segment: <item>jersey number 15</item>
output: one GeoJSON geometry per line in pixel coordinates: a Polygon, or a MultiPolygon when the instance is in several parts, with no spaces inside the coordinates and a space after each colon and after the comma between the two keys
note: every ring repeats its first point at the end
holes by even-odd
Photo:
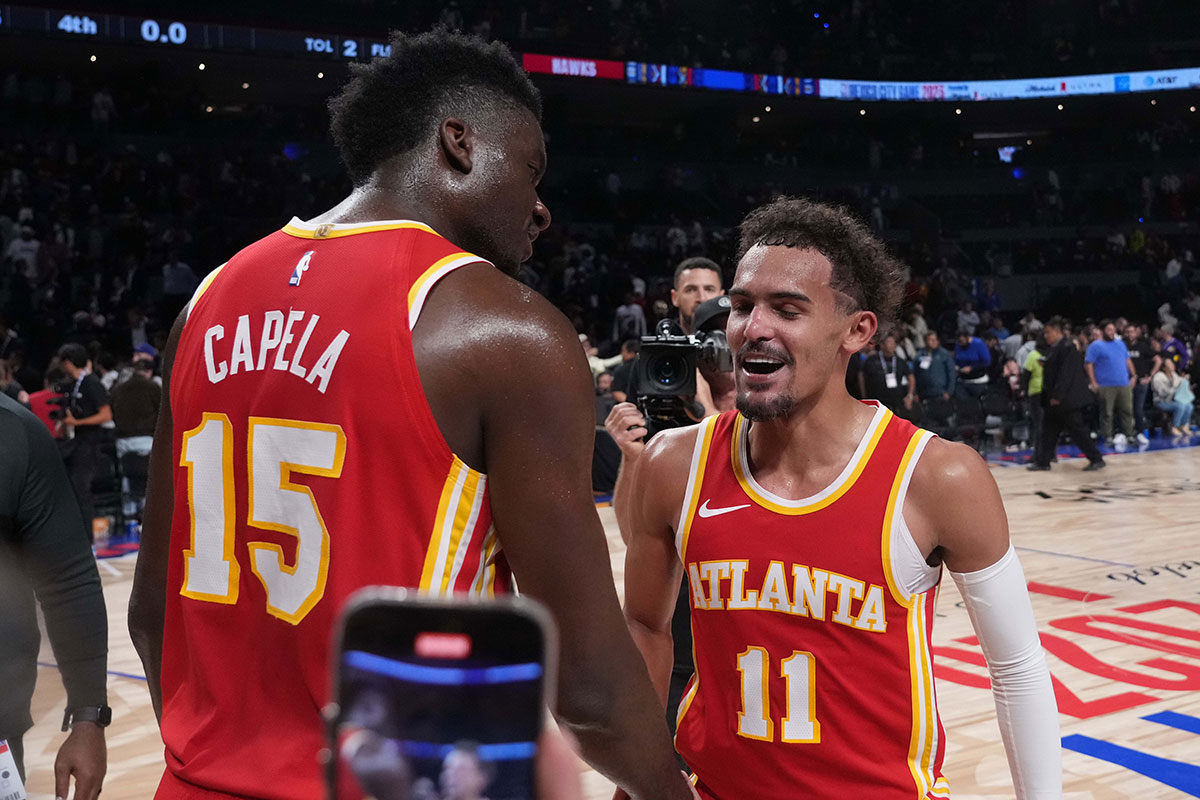
{"type": "MultiPolygon", "coordinates": [[[[268,614],[297,625],[323,596],[328,569],[329,533],[310,488],[290,481],[292,473],[331,478],[341,477],[347,438],[339,425],[250,416],[247,433],[247,525],[296,537],[295,564],[289,567],[279,544],[249,541],[250,569],[265,588],[268,614]]],[[[204,413],[201,424],[183,434],[181,465],[186,468],[191,532],[189,549],[185,553],[184,577],[180,595],[200,601],[230,604],[237,603],[240,566],[234,554],[235,516],[234,436],[232,423],[225,414],[204,413]]]]}

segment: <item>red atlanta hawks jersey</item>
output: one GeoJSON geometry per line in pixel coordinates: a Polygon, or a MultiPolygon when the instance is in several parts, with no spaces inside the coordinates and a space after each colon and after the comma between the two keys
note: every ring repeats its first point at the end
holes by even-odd
{"type": "Polygon", "coordinates": [[[418,222],[310,225],[295,219],[282,230],[251,245],[205,279],[190,305],[171,375],[175,507],[171,536],[162,678],[166,769],[159,798],[210,797],[210,792],[254,798],[319,798],[324,792],[317,758],[324,741],[320,710],[329,698],[330,642],[336,618],[350,593],[369,584],[417,587],[428,593],[488,595],[505,590],[510,576],[491,523],[486,477],[454,456],[437,427],[420,384],[410,333],[434,283],[459,266],[481,262],[418,222]]]}
{"type": "Polygon", "coordinates": [[[725,800],[795,800],[799,798],[870,798],[874,800],[915,800],[950,796],[941,771],[945,739],[936,709],[929,642],[938,584],[921,594],[907,594],[893,576],[890,550],[913,467],[930,436],[876,404],[874,418],[846,469],[828,488],[804,500],[786,500],[759,486],[747,465],[749,421],[733,411],[708,419],[699,430],[676,542],[690,585],[696,673],[680,705],[676,747],[695,772],[701,797],[725,800]]]}

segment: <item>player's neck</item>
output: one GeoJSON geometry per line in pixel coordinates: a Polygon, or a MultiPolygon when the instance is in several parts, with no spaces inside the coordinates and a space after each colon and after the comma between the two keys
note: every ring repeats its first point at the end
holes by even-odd
{"type": "Polygon", "coordinates": [[[390,220],[409,220],[423,222],[447,238],[452,238],[451,225],[445,214],[437,210],[440,204],[425,196],[420,196],[413,192],[403,193],[374,182],[356,188],[337,205],[308,222],[316,224],[356,224],[390,220]]]}
{"type": "Polygon", "coordinates": [[[756,479],[768,489],[784,497],[799,499],[820,491],[845,467],[857,449],[875,413],[874,408],[859,402],[847,393],[842,383],[831,384],[821,394],[802,404],[788,417],[770,421],[753,423],[749,433],[749,457],[751,469],[756,479]]]}

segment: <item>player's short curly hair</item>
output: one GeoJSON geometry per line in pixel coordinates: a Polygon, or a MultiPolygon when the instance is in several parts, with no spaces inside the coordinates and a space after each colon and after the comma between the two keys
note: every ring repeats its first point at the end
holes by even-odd
{"type": "Polygon", "coordinates": [[[524,108],[540,121],[542,108],[540,94],[504,43],[487,43],[478,37],[437,29],[417,35],[393,32],[390,38],[391,54],[367,63],[350,65],[352,77],[340,93],[329,101],[332,136],[355,186],[363,184],[383,161],[415,148],[445,116],[479,114],[500,106],[524,108]]]}
{"type": "Polygon", "coordinates": [[[753,247],[759,245],[818,250],[832,264],[831,287],[841,293],[840,307],[847,312],[862,310],[874,312],[879,321],[879,330],[891,329],[902,298],[904,277],[902,264],[888,253],[884,245],[857,219],[844,208],[803,198],[784,196],[751,211],[740,225],[740,239],[737,257],[738,261],[753,247]]]}

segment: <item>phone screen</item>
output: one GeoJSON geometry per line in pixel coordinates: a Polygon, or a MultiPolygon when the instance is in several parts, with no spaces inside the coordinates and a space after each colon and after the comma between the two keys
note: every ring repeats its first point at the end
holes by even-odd
{"type": "Polygon", "coordinates": [[[525,603],[488,603],[378,598],[353,604],[345,618],[337,665],[337,711],[333,724],[333,796],[339,800],[532,800],[534,796],[534,760],[545,707],[547,648],[546,622],[525,603]]]}

